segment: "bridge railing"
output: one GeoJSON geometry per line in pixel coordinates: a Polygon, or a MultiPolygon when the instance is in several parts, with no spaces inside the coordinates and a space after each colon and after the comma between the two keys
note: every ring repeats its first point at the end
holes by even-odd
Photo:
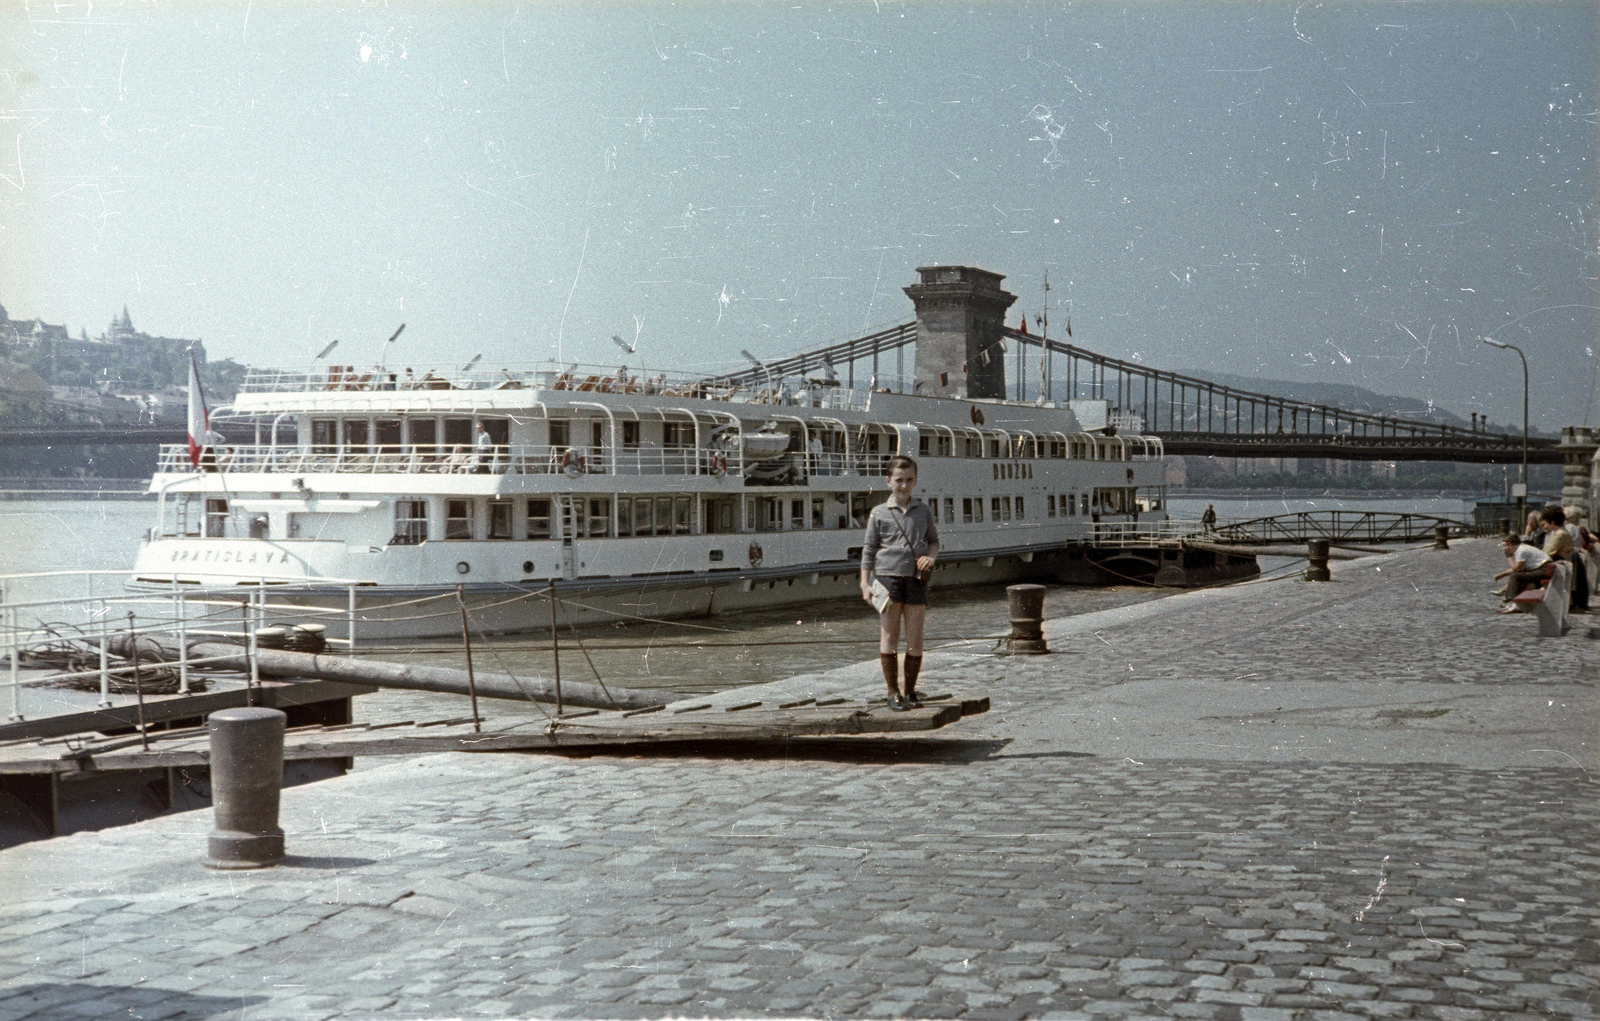
{"type": "MultiPolygon", "coordinates": [[[[1380,460],[1385,452],[1397,454],[1422,453],[1434,459],[1503,461],[1522,450],[1523,436],[1365,412],[1271,396],[1102,355],[1076,346],[1007,329],[1004,338],[1048,352],[1047,393],[1057,399],[1105,399],[1121,413],[1142,416],[1146,430],[1162,436],[1173,453],[1234,453],[1245,456],[1295,456],[1280,453],[1286,443],[1308,448],[1295,455],[1380,460]],[[1260,447],[1263,453],[1252,455],[1251,447],[1260,447]]],[[[1559,461],[1554,439],[1534,438],[1527,441],[1531,461],[1559,461]]]]}

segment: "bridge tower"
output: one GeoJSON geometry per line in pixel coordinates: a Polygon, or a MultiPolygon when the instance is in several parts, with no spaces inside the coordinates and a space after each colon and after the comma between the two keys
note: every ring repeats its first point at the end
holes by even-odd
{"type": "Polygon", "coordinates": [[[915,307],[918,322],[914,392],[922,396],[1005,398],[1005,358],[1001,343],[1004,313],[1017,298],[999,287],[1004,276],[974,267],[956,266],[919,267],[920,282],[903,288],[915,307]]]}

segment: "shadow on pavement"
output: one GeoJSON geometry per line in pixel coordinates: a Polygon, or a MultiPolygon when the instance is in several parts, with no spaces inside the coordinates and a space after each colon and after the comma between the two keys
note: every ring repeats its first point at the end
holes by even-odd
{"type": "Polygon", "coordinates": [[[321,870],[337,870],[358,868],[376,863],[376,859],[353,857],[307,856],[289,854],[276,867],[321,870]]]}
{"type": "Polygon", "coordinates": [[[140,1019],[212,1018],[231,1012],[238,1013],[267,1000],[266,996],[216,997],[163,989],[147,985],[135,986],[96,985],[88,983],[34,983],[0,993],[0,1012],[15,1018],[58,1018],[63,1016],[140,1019]]]}
{"type": "MultiPolygon", "coordinates": [[[[726,740],[710,741],[701,740],[665,741],[644,745],[590,746],[556,753],[568,758],[613,757],[638,758],[695,758],[750,761],[826,761],[848,763],[883,763],[894,762],[960,764],[992,759],[1011,739],[969,739],[855,737],[851,738],[803,738],[739,741],[726,740]]],[[[546,749],[525,754],[551,754],[546,749]]]]}

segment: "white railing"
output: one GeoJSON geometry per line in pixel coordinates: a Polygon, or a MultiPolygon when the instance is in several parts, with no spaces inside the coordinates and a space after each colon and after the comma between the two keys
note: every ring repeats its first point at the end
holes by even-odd
{"type": "Polygon", "coordinates": [[[397,370],[335,365],[305,369],[250,369],[239,393],[477,391],[526,389],[647,396],[854,410],[866,410],[871,396],[867,390],[812,385],[798,379],[774,379],[763,387],[745,387],[679,374],[657,373],[646,375],[592,366],[574,366],[563,372],[547,364],[532,368],[465,369],[439,365],[397,370]]]}
{"type": "Polygon", "coordinates": [[[1117,410],[1110,413],[1108,423],[1118,434],[1130,437],[1142,434],[1144,425],[1143,417],[1137,413],[1117,410]]]}
{"type": "MultiPolygon", "coordinates": [[[[188,658],[189,638],[216,637],[237,641],[249,651],[252,669],[255,663],[256,629],[287,613],[324,621],[329,628],[344,624],[346,638],[325,638],[330,645],[342,645],[352,654],[356,648],[357,582],[341,578],[304,579],[306,583],[346,589],[346,607],[336,608],[283,602],[282,579],[258,578],[252,588],[233,583],[213,589],[179,585],[176,575],[171,580],[171,590],[139,593],[96,594],[96,580],[108,576],[128,580],[130,571],[39,572],[0,576],[0,654],[8,669],[8,719],[23,721],[21,662],[23,650],[43,644],[80,643],[80,650],[97,651],[99,686],[99,707],[111,707],[110,679],[113,672],[125,673],[127,668],[111,665],[108,640],[119,632],[174,635],[179,652],[178,671],[178,694],[189,694],[189,668],[209,662],[188,658]],[[32,594],[27,590],[71,576],[87,579],[88,593],[80,596],[32,594]]],[[[252,671],[251,684],[260,683],[252,671]]]]}
{"type": "MultiPolygon", "coordinates": [[[[206,472],[288,474],[474,474],[567,475],[574,478],[589,475],[755,475],[762,478],[786,469],[798,477],[881,474],[889,455],[882,454],[825,452],[820,454],[788,453],[767,462],[742,459],[736,451],[671,447],[605,448],[551,445],[500,445],[483,452],[464,444],[433,444],[388,449],[371,446],[359,449],[252,445],[217,446],[203,451],[199,470],[206,472]]],[[[195,470],[185,444],[166,444],[159,450],[158,473],[194,474],[195,470]]]]}

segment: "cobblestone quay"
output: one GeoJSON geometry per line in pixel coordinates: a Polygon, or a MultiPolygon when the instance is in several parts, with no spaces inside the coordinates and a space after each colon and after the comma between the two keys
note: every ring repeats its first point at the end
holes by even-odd
{"type": "Polygon", "coordinates": [[[996,660],[974,645],[929,655],[927,689],[978,678],[995,697],[995,710],[937,738],[841,740],[577,757],[449,754],[390,762],[282,795],[291,861],[271,871],[221,875],[201,867],[209,811],[0,852],[4,899],[0,1018],[324,1018],[778,1016],[1306,1019],[1595,1017],[1596,1007],[1595,649],[1582,616],[1568,637],[1538,640],[1533,619],[1494,616],[1488,581],[1501,558],[1491,542],[1466,543],[1335,565],[1332,584],[1277,581],[1199,592],[1046,624],[1053,655],[996,660]]]}

